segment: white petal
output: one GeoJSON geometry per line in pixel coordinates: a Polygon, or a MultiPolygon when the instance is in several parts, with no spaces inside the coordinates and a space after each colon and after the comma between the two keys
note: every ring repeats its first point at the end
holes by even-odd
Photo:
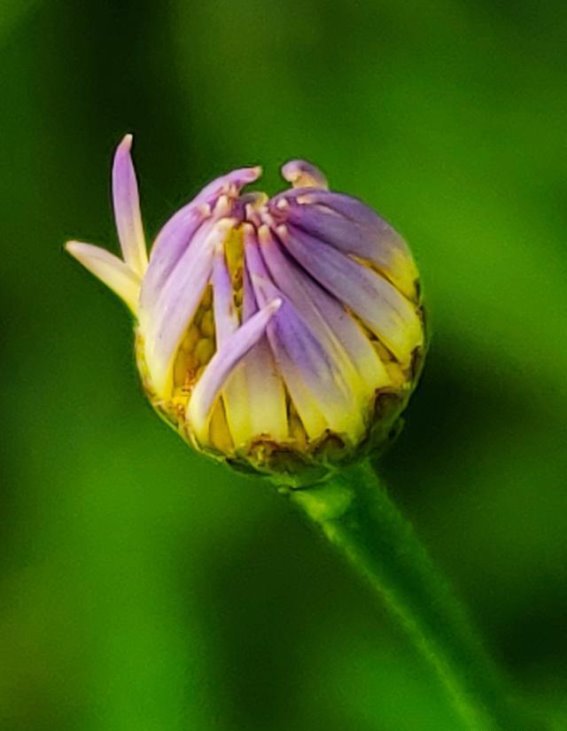
{"type": "Polygon", "coordinates": [[[137,274],[119,258],[102,248],[86,243],[71,241],[66,244],[65,249],[87,269],[98,278],[121,298],[135,315],[137,314],[140,289],[140,280],[137,274]]]}

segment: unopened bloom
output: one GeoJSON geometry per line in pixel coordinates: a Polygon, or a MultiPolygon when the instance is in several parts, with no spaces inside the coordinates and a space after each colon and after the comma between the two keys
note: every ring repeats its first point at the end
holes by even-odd
{"type": "Polygon", "coordinates": [[[296,483],[317,479],[387,439],[414,386],[424,348],[424,331],[417,270],[405,241],[371,209],[353,197],[329,191],[323,173],[307,163],[293,160],[282,167],[282,175],[293,187],[269,199],[264,193],[241,191],[260,177],[260,167],[238,169],[212,182],[168,221],[158,234],[148,260],[135,173],[130,153],[132,138],[127,135],[116,151],[112,173],[114,210],[123,259],[90,244],[69,242],[66,249],[124,300],[135,317],[136,355],[143,386],[152,404],[193,447],[221,460],[296,483]]]}

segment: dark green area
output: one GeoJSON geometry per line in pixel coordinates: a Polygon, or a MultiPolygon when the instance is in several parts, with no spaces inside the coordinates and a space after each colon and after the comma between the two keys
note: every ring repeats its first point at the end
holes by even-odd
{"type": "Polygon", "coordinates": [[[434,337],[422,382],[408,410],[406,429],[382,466],[392,494],[466,603],[495,658],[527,700],[559,729],[567,727],[565,622],[567,545],[565,512],[567,365],[565,314],[567,159],[567,6],[554,0],[402,2],[392,0],[248,2],[3,0],[0,9],[0,180],[2,401],[0,575],[0,730],[12,731],[460,731],[434,678],[367,589],[266,484],[230,473],[193,455],[152,413],[140,393],[133,363],[130,324],[125,308],[61,251],[64,240],[75,237],[117,248],[109,204],[109,165],[114,146],[126,131],[134,132],[146,227],[152,235],[171,212],[211,178],[237,165],[263,163],[268,191],[278,189],[277,165],[292,157],[306,157],[322,167],[335,188],[362,196],[408,237],[421,267],[434,337]]]}

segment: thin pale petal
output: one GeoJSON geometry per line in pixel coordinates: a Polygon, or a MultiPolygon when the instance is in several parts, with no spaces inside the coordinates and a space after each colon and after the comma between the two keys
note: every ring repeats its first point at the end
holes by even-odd
{"type": "Polygon", "coordinates": [[[210,215],[221,197],[229,193],[234,194],[238,193],[242,187],[256,180],[262,172],[260,166],[235,170],[216,179],[203,188],[192,200],[177,211],[164,225],[157,236],[150,255],[150,262],[155,258],[167,254],[165,258],[174,259],[183,252],[178,249],[190,243],[192,232],[210,215]]]}
{"type": "Polygon", "coordinates": [[[246,260],[255,294],[260,305],[276,294],[281,294],[283,303],[279,314],[269,325],[267,335],[278,367],[282,374],[292,400],[307,433],[312,438],[321,437],[326,428],[355,440],[363,432],[362,415],[358,408],[353,408],[351,389],[343,371],[332,353],[327,350],[293,305],[274,285],[262,260],[259,247],[252,236],[246,236],[246,260]]]}
{"type": "MultiPolygon", "coordinates": [[[[216,339],[216,345],[219,350],[228,342],[239,326],[239,318],[235,307],[232,282],[225,256],[225,248],[222,243],[217,245],[214,257],[212,278],[213,294],[213,303],[216,339]]],[[[238,446],[245,441],[245,437],[250,431],[249,409],[245,399],[245,392],[246,384],[241,363],[232,373],[222,391],[226,417],[233,443],[238,446]]]]}
{"type": "Polygon", "coordinates": [[[194,389],[191,395],[187,408],[187,418],[193,430],[198,441],[206,441],[208,426],[212,410],[230,374],[234,368],[259,340],[265,332],[269,322],[280,307],[281,301],[277,299],[270,302],[237,330],[214,355],[194,389]]]}
{"type": "Polygon", "coordinates": [[[239,326],[239,321],[234,302],[232,282],[225,257],[224,248],[224,241],[220,241],[217,245],[214,255],[212,281],[213,289],[213,304],[217,347],[221,348],[239,326]]]}
{"type": "Polygon", "coordinates": [[[150,306],[154,302],[169,276],[194,237],[210,215],[210,210],[207,206],[199,205],[192,205],[191,208],[177,212],[165,225],[158,234],[150,256],[150,261],[144,277],[141,299],[142,307],[150,306]]]}
{"type": "Polygon", "coordinates": [[[404,366],[409,365],[414,349],[423,343],[422,326],[414,306],[390,283],[370,269],[348,257],[317,239],[296,228],[290,227],[278,227],[278,235],[289,252],[318,282],[353,311],[387,347],[404,366]]]}
{"type": "Polygon", "coordinates": [[[369,394],[373,394],[375,390],[390,384],[390,378],[383,364],[362,328],[337,300],[331,296],[309,277],[304,277],[304,285],[314,304],[325,319],[338,341],[343,345],[369,394]]]}
{"type": "Polygon", "coordinates": [[[66,244],[66,250],[86,268],[120,297],[128,306],[133,313],[137,314],[140,289],[140,278],[121,259],[102,248],[86,243],[71,241],[66,244]]]}
{"type": "Polygon", "coordinates": [[[418,273],[409,249],[402,237],[383,219],[362,202],[348,196],[323,191],[307,192],[305,188],[299,196],[276,197],[270,208],[275,212],[277,218],[293,225],[311,235],[321,239],[338,250],[368,260],[389,279],[408,297],[415,298],[418,273]]]}
{"type": "Polygon", "coordinates": [[[196,311],[211,276],[214,252],[217,244],[224,240],[233,224],[232,220],[224,219],[214,224],[205,224],[194,239],[191,246],[186,250],[157,296],[155,302],[150,302],[140,310],[140,325],[145,344],[145,355],[153,385],[159,395],[167,396],[169,388],[174,357],[180,342],[196,311]]]}
{"type": "Polygon", "coordinates": [[[301,268],[281,250],[280,245],[274,238],[266,226],[262,226],[259,231],[260,243],[262,257],[275,284],[289,299],[323,347],[335,361],[337,367],[343,371],[346,379],[353,382],[353,389],[358,386],[358,377],[346,352],[313,302],[306,289],[305,282],[307,276],[301,268]]]}
{"type": "MultiPolygon", "coordinates": [[[[235,170],[214,180],[198,193],[196,197],[176,212],[164,225],[157,236],[150,255],[150,263],[144,278],[144,284],[142,292],[142,307],[148,306],[154,301],[163,285],[198,232],[200,227],[214,214],[219,218],[219,210],[214,210],[221,196],[238,193],[242,187],[256,180],[261,173],[261,167],[249,167],[235,170]]],[[[231,213],[231,204],[225,199],[227,206],[227,214],[231,213]]]]}
{"type": "MultiPolygon", "coordinates": [[[[264,335],[231,374],[222,390],[225,412],[231,436],[237,450],[262,435],[278,440],[287,436],[287,419],[285,393],[264,335]]],[[[233,287],[224,252],[224,246],[218,245],[215,253],[212,280],[214,294],[213,299],[217,348],[221,349],[239,327],[239,322],[234,303],[233,287]]],[[[256,314],[257,310],[247,277],[244,284],[243,322],[248,321],[256,314]]]]}
{"type": "Polygon", "coordinates": [[[302,314],[319,339],[334,356],[337,362],[344,371],[353,391],[353,398],[360,398],[362,405],[367,404],[377,389],[390,383],[390,379],[385,368],[361,328],[339,302],[325,291],[299,266],[282,251],[278,242],[269,234],[261,242],[262,255],[276,284],[302,314]]]}
{"type": "MultiPolygon", "coordinates": [[[[288,422],[285,389],[265,335],[263,335],[230,376],[223,394],[226,413],[230,415],[231,433],[237,449],[262,436],[277,441],[282,441],[288,437],[288,422]]],[[[244,268],[244,291],[242,312],[243,322],[250,320],[258,310],[248,275],[244,268]]]]}
{"type": "Polygon", "coordinates": [[[277,205],[284,198],[288,204],[309,205],[317,205],[324,206],[356,223],[370,227],[375,226],[380,227],[386,223],[372,208],[356,197],[333,191],[327,191],[306,187],[304,188],[284,191],[273,197],[272,202],[277,205]]]}
{"type": "Polygon", "coordinates": [[[234,170],[216,179],[203,188],[193,201],[193,203],[205,203],[212,205],[223,194],[232,194],[239,193],[243,187],[255,181],[260,177],[263,169],[259,166],[253,166],[234,170]]]}
{"type": "Polygon", "coordinates": [[[127,134],[117,149],[114,159],[112,174],[113,199],[115,216],[119,239],[125,262],[142,277],[147,266],[147,251],[140,210],[138,187],[131,155],[132,136],[127,134]]]}

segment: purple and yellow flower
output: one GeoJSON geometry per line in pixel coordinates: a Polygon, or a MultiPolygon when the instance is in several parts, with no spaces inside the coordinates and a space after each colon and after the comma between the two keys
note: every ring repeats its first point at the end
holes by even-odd
{"type": "Polygon", "coordinates": [[[131,157],[132,137],[127,135],[117,149],[112,172],[114,212],[123,259],[89,243],[69,242],[66,249],[125,302],[135,317],[137,363],[149,401],[192,446],[218,459],[295,483],[320,477],[387,440],[414,386],[424,350],[424,329],[417,270],[404,239],[369,207],[353,197],[330,191],[322,172],[304,161],[292,161],[283,166],[282,175],[293,187],[271,198],[260,192],[241,192],[260,177],[260,167],[240,168],[214,181],[169,219],[158,234],[148,258],[135,172],[131,157]]]}

